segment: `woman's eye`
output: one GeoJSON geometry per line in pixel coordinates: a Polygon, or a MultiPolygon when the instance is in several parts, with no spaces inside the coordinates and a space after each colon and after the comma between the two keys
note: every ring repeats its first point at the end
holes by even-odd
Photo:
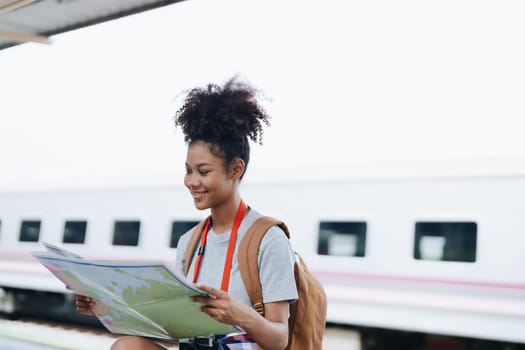
{"type": "Polygon", "coordinates": [[[199,172],[201,176],[204,176],[208,174],[210,172],[207,170],[200,170],[199,172]]]}
{"type": "Polygon", "coordinates": [[[186,171],[186,175],[188,175],[192,173],[191,169],[188,169],[187,167],[186,171]]]}

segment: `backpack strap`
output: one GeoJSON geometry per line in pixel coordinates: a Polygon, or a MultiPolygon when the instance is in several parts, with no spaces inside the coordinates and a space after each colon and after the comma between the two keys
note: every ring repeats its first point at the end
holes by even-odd
{"type": "Polygon", "coordinates": [[[187,275],[189,271],[194,254],[201,237],[207,219],[204,219],[198,224],[193,232],[191,237],[188,243],[184,263],[184,275],[188,276],[187,275]]]}
{"type": "Polygon", "coordinates": [[[288,229],[282,221],[266,216],[259,218],[251,225],[241,241],[238,252],[238,259],[240,272],[251,303],[255,310],[264,317],[264,308],[262,291],[262,287],[260,281],[258,262],[259,247],[263,237],[272,226],[279,226],[284,232],[289,239],[290,237],[288,229]]]}

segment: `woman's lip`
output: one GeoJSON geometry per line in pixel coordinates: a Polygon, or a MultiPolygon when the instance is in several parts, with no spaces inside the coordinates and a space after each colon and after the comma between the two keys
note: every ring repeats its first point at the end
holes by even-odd
{"type": "Polygon", "coordinates": [[[199,198],[203,196],[208,192],[204,191],[192,191],[191,193],[192,195],[195,199],[199,198]]]}

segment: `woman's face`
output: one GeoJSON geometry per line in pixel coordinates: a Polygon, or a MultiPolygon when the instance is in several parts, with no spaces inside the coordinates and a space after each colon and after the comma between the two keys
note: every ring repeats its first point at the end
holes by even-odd
{"type": "Polygon", "coordinates": [[[185,186],[189,189],[194,201],[195,207],[200,210],[219,206],[234,196],[235,182],[225,169],[223,159],[212,154],[207,143],[200,141],[196,141],[188,147],[186,162],[186,174],[184,180],[185,186]]]}

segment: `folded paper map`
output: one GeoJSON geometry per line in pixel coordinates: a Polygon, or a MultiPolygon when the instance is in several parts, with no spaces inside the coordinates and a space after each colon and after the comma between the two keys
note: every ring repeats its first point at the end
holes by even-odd
{"type": "Polygon", "coordinates": [[[48,251],[32,253],[43,265],[69,288],[77,293],[92,297],[98,302],[95,311],[96,315],[108,330],[116,334],[128,334],[170,340],[198,336],[230,333],[240,331],[235,327],[220,323],[198,310],[203,305],[189,301],[189,295],[206,295],[184,277],[162,262],[158,261],[91,261],[53,245],[44,243],[48,251]]]}

